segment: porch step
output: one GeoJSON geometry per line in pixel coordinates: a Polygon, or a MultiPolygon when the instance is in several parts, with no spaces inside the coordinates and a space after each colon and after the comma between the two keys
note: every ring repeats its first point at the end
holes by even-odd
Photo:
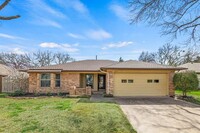
{"type": "Polygon", "coordinates": [[[103,95],[104,93],[104,91],[93,91],[92,94],[96,94],[103,95]]]}

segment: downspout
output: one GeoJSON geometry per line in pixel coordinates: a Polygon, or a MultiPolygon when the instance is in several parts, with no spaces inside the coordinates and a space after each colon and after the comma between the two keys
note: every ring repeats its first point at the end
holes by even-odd
{"type": "MultiPolygon", "coordinates": [[[[109,84],[109,73],[102,70],[101,69],[100,67],[100,72],[108,74],[108,88],[110,89],[109,84]]],[[[109,90],[109,95],[110,93],[110,92],[109,90]]]]}

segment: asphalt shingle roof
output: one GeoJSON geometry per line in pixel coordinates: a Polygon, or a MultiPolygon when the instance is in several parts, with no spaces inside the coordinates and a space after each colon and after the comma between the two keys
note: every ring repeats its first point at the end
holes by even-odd
{"type": "Polygon", "coordinates": [[[100,68],[104,66],[106,66],[117,63],[116,61],[108,60],[84,60],[80,61],[70,62],[69,63],[57,65],[48,66],[42,67],[31,69],[28,70],[54,70],[71,71],[100,71],[100,68]]]}
{"type": "Polygon", "coordinates": [[[127,60],[129,61],[122,62],[108,66],[102,68],[107,69],[111,68],[114,69],[174,69],[179,70],[184,69],[186,68],[176,67],[165,65],[163,65],[155,63],[145,62],[133,60],[127,60]]]}
{"type": "Polygon", "coordinates": [[[66,71],[99,71],[102,69],[166,69],[179,70],[186,69],[181,67],[176,67],[164,65],[160,65],[160,64],[144,62],[132,60],[129,60],[124,62],[120,62],[109,60],[81,60],[83,61],[78,61],[66,63],[67,64],[54,65],[42,67],[29,69],[28,72],[45,71],[57,70],[66,71]]]}
{"type": "Polygon", "coordinates": [[[200,73],[200,63],[188,63],[181,65],[178,67],[183,67],[188,68],[188,70],[194,71],[198,73],[200,73]]]}

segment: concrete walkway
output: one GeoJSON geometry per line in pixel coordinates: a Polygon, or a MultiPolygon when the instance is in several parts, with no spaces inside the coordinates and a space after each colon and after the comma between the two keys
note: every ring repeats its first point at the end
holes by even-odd
{"type": "Polygon", "coordinates": [[[132,125],[136,130],[139,133],[200,133],[200,106],[177,100],[175,100],[171,98],[163,97],[165,98],[116,98],[116,100],[120,105],[120,106],[132,125]]]}

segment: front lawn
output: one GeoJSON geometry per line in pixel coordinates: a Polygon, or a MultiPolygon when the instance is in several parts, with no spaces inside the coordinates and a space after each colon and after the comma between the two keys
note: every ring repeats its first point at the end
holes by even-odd
{"type": "Polygon", "coordinates": [[[80,99],[58,98],[45,98],[23,99],[0,98],[0,132],[7,132],[12,133],[23,132],[21,133],[30,132],[37,132],[54,133],[58,132],[69,133],[133,133],[135,132],[122,112],[118,105],[113,103],[93,103],[86,99],[80,99]]]}
{"type": "MultiPolygon", "coordinates": [[[[187,93],[188,96],[192,96],[194,98],[189,98],[185,100],[193,103],[200,104],[200,90],[197,91],[192,91],[187,93]]],[[[175,93],[177,95],[182,95],[182,91],[178,90],[176,90],[175,93]]]]}

